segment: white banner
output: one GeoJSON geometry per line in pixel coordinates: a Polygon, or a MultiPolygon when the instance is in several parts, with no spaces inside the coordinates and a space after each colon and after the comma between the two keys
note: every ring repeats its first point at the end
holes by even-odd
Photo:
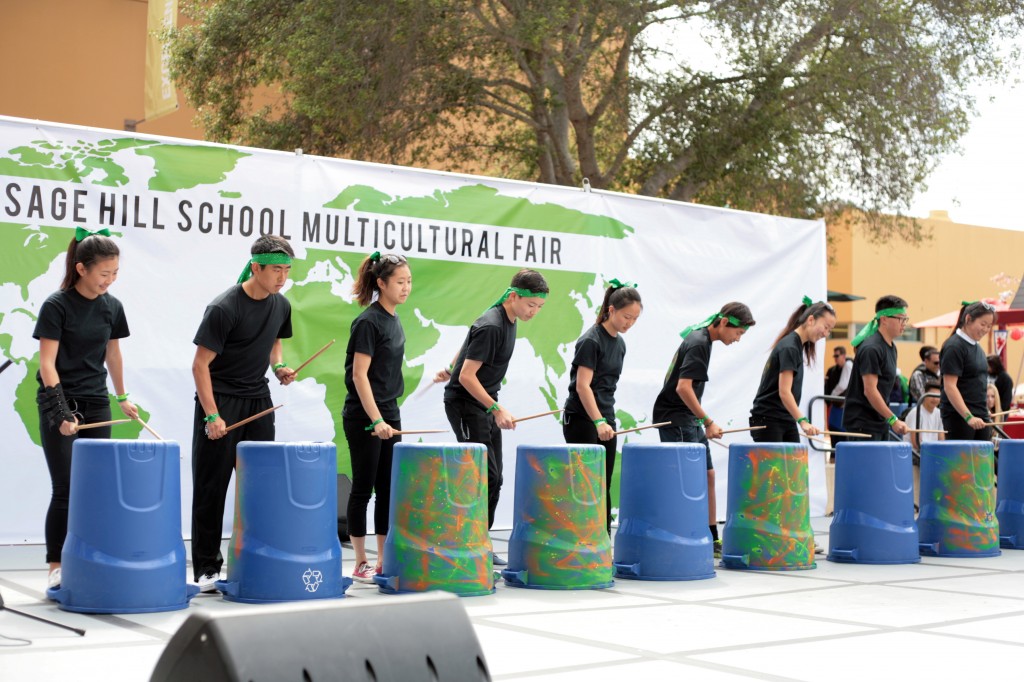
{"type": "MultiPolygon", "coordinates": [[[[299,257],[285,292],[293,306],[294,338],[285,342],[285,358],[295,366],[333,338],[338,342],[304,371],[301,380],[285,389],[272,382],[273,400],[287,405],[277,413],[278,440],[333,440],[338,446],[340,471],[350,468],[339,412],[344,399],[343,366],[349,325],[359,310],[351,296],[352,277],[363,257],[374,250],[402,252],[409,258],[415,281],[411,297],[399,310],[407,335],[406,397],[402,406],[403,428],[447,428],[440,385],[413,397],[453,357],[473,320],[502,293],[517,269],[531,266],[546,275],[552,291],[543,310],[529,323],[520,323],[519,341],[500,400],[515,414],[529,414],[563,406],[575,340],[592,323],[608,278],[638,281],[645,312],[625,338],[628,350],[616,400],[621,426],[649,423],[653,404],[678,343],[680,330],[734,300],[749,304],[758,322],[737,345],[714,347],[704,405],[721,425],[744,426],[772,342],[804,294],[822,300],[826,291],[825,224],[611,193],[443,173],[34,122],[0,117],[0,351],[13,363],[0,374],[0,392],[10,406],[0,417],[6,443],[0,455],[0,542],[40,542],[51,488],[39,441],[35,396],[39,346],[31,335],[40,305],[59,285],[73,227],[111,228],[121,244],[120,274],[110,292],[124,303],[132,335],[122,341],[127,388],[156,432],[182,445],[183,527],[188,534],[191,498],[192,339],[207,303],[235,282],[255,237],[270,233],[289,237],[299,257]]],[[[511,527],[516,445],[563,443],[559,422],[550,418],[525,422],[504,435],[505,479],[497,527],[511,527]]],[[[812,513],[821,513],[825,502],[822,456],[811,453],[812,513]]],[[[727,451],[714,447],[720,518],[725,518],[727,451]]],[[[805,373],[804,401],[822,392],[821,361],[805,373]]],[[[115,437],[150,438],[133,424],[116,427],[115,437]]],[[[658,442],[656,432],[629,435],[634,442],[658,442]]]]}

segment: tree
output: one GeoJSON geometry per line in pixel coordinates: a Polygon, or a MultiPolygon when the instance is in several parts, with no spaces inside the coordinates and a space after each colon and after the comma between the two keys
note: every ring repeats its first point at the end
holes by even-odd
{"type": "Polygon", "coordinates": [[[952,151],[968,127],[974,104],[965,87],[976,80],[1002,76],[1009,61],[999,48],[1022,27],[1024,2],[1019,0],[389,0],[207,0],[187,8],[195,23],[172,34],[172,69],[190,101],[198,107],[211,139],[378,161],[422,164],[449,170],[472,170],[573,186],[587,178],[594,187],[808,218],[859,207],[878,237],[896,231],[913,238],[917,227],[899,218],[942,154],[952,151]],[[896,212],[896,221],[882,222],[882,212],[896,212]]]}

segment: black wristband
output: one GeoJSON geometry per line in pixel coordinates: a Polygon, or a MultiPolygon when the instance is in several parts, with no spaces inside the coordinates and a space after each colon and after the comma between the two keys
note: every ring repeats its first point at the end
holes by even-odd
{"type": "Polygon", "coordinates": [[[57,426],[64,421],[75,422],[74,416],[68,404],[61,385],[45,387],[44,392],[36,396],[41,412],[41,416],[45,417],[51,427],[57,426]]]}

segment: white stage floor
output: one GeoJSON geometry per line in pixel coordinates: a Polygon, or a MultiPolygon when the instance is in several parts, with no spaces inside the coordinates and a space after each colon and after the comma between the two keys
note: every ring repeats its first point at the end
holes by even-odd
{"type": "MultiPolygon", "coordinates": [[[[1000,557],[977,559],[925,558],[917,565],[871,566],[832,563],[819,556],[816,570],[772,573],[719,569],[714,579],[686,582],[617,581],[611,589],[592,591],[547,591],[506,588],[500,581],[495,595],[461,599],[471,618],[495,680],[578,681],[625,680],[818,680],[867,682],[897,679],[939,680],[972,679],[1018,668],[1024,645],[1024,551],[1005,550],[1000,557]]],[[[46,578],[42,546],[0,546],[0,593],[9,607],[87,630],[84,637],[7,612],[0,612],[0,680],[7,682],[59,680],[147,681],[166,643],[189,614],[201,609],[228,610],[252,608],[223,601],[219,595],[198,595],[187,610],[141,615],[91,616],[60,611],[43,597],[46,578]]],[[[347,602],[402,599],[379,594],[376,587],[356,584],[349,589],[347,602]]],[[[829,518],[812,519],[818,542],[827,548],[829,518]]],[[[502,553],[508,531],[496,534],[495,547],[502,553]]],[[[338,642],[339,646],[359,646],[358,642],[338,642]]],[[[346,574],[352,573],[351,560],[345,562],[346,574]]],[[[387,635],[367,631],[366,637],[387,635]]]]}

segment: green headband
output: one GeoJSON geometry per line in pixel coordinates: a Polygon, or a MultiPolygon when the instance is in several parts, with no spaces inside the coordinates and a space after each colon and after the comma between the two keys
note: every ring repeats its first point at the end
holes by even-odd
{"type": "Polygon", "coordinates": [[[75,238],[76,242],[81,242],[89,236],[100,236],[111,237],[111,233],[109,229],[103,228],[94,232],[91,232],[81,227],[76,227],[75,238]]]}
{"type": "Polygon", "coordinates": [[[684,338],[693,331],[711,326],[720,319],[725,319],[733,326],[745,330],[749,329],[749,325],[745,325],[738,319],[731,315],[727,316],[717,312],[701,322],[689,326],[680,332],[680,336],[684,338]]]}
{"type": "Polygon", "coordinates": [[[625,287],[634,288],[638,288],[638,284],[633,282],[625,281],[621,281],[616,278],[609,281],[609,286],[614,289],[625,288],[625,287]]]}
{"type": "Polygon", "coordinates": [[[856,336],[851,342],[851,346],[855,348],[867,338],[873,334],[878,330],[878,321],[884,317],[891,317],[907,313],[905,307],[897,307],[893,308],[888,308],[878,311],[875,316],[856,336]]]}
{"type": "Polygon", "coordinates": [[[525,288],[513,287],[509,286],[502,296],[493,304],[488,309],[497,307],[503,304],[508,298],[511,293],[515,293],[523,298],[529,298],[533,297],[547,299],[547,292],[534,292],[525,288]]]}
{"type": "Polygon", "coordinates": [[[250,279],[252,275],[251,264],[268,265],[286,265],[292,263],[292,257],[285,253],[274,252],[276,253],[271,253],[253,254],[245,266],[236,283],[241,284],[250,279]]]}

